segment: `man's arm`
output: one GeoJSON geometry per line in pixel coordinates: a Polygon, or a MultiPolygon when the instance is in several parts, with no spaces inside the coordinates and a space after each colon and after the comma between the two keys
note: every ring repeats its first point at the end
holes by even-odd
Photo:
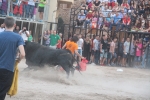
{"type": "Polygon", "coordinates": [[[25,46],[21,45],[18,47],[20,52],[19,63],[25,56],[25,54],[24,47],[25,46]]]}
{"type": "Polygon", "coordinates": [[[64,49],[66,48],[66,44],[61,48],[64,49]]]}
{"type": "Polygon", "coordinates": [[[130,17],[127,24],[128,25],[129,25],[131,21],[130,17]]]}
{"type": "Polygon", "coordinates": [[[78,52],[78,50],[75,50],[75,54],[82,59],[83,59],[85,58],[81,56],[78,52]]]}
{"type": "Polygon", "coordinates": [[[25,31],[26,36],[29,37],[29,31],[25,31]]]}
{"type": "Polygon", "coordinates": [[[24,31],[22,30],[20,30],[19,33],[20,34],[24,31]]]}
{"type": "Polygon", "coordinates": [[[83,48],[84,42],[83,38],[82,40],[82,43],[81,48],[83,48]]]}
{"type": "Polygon", "coordinates": [[[61,40],[60,36],[57,35],[57,39],[58,38],[56,46],[59,44],[61,40]]]}

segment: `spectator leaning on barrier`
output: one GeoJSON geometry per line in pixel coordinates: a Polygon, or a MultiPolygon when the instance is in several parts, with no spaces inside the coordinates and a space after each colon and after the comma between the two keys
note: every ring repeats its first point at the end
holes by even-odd
{"type": "Polygon", "coordinates": [[[59,42],[60,38],[58,34],[56,34],[56,31],[53,31],[53,34],[52,32],[49,38],[50,38],[50,47],[56,49],[56,48],[58,44],[58,40],[59,42]]]}
{"type": "Polygon", "coordinates": [[[39,9],[38,10],[39,14],[39,18],[40,20],[38,21],[42,21],[43,19],[44,8],[46,3],[46,0],[39,0],[39,9]]]}
{"type": "Polygon", "coordinates": [[[24,41],[28,41],[28,38],[30,34],[29,35],[29,31],[27,31],[26,27],[23,27],[23,29],[19,31],[19,33],[23,39],[24,41]]]}

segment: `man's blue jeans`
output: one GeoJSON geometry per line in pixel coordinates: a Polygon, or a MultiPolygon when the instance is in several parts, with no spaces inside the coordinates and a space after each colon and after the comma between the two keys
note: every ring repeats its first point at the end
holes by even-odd
{"type": "Polygon", "coordinates": [[[23,17],[27,18],[27,15],[28,10],[27,6],[29,5],[23,5],[23,17]]]}
{"type": "Polygon", "coordinates": [[[94,51],[95,64],[99,64],[98,63],[100,57],[100,53],[99,50],[98,50],[94,51]]]}
{"type": "Polygon", "coordinates": [[[145,53],[142,57],[142,61],[141,64],[143,68],[146,66],[146,61],[145,63],[146,58],[146,54],[145,53]]]}
{"type": "Polygon", "coordinates": [[[32,18],[33,16],[34,10],[34,6],[30,5],[27,5],[27,9],[25,10],[27,10],[26,15],[27,13],[27,18],[32,18]]]}
{"type": "Polygon", "coordinates": [[[92,22],[88,19],[89,20],[85,20],[84,27],[87,28],[87,24],[91,25],[89,24],[92,22]]]}

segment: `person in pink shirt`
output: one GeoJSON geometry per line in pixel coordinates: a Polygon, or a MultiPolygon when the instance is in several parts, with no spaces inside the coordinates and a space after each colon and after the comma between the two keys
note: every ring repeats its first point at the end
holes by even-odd
{"type": "Polygon", "coordinates": [[[138,39],[140,40],[136,41],[136,45],[135,43],[136,47],[136,52],[135,63],[136,61],[135,65],[138,66],[139,66],[141,62],[141,58],[143,51],[142,52],[143,47],[142,43],[142,39],[138,39]]]}
{"type": "Polygon", "coordinates": [[[92,19],[91,27],[94,28],[98,27],[97,26],[97,20],[98,20],[96,15],[94,15],[92,19]]]}

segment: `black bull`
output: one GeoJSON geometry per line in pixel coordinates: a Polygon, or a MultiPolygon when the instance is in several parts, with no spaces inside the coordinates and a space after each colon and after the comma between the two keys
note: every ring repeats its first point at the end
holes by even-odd
{"type": "Polygon", "coordinates": [[[25,49],[26,57],[25,55],[26,60],[26,64],[27,64],[29,68],[33,68],[33,66],[39,67],[43,67],[45,65],[55,65],[53,66],[59,65],[66,71],[67,75],[68,78],[70,73],[70,70],[73,75],[74,73],[75,68],[74,70],[73,65],[73,64],[75,60],[72,54],[69,50],[63,49],[53,49],[49,47],[44,46],[37,43],[31,42],[26,42],[24,47],[25,49]]]}

